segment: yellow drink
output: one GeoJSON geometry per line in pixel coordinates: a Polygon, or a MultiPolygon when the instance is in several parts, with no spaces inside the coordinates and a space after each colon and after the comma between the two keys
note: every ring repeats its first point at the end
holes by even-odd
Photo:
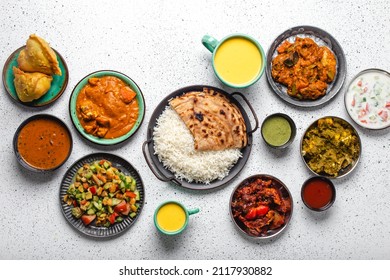
{"type": "Polygon", "coordinates": [[[170,232],[174,232],[181,229],[184,225],[186,221],[186,215],[185,211],[180,205],[173,203],[169,203],[164,205],[158,210],[157,217],[157,222],[160,228],[166,231],[170,232]]]}
{"type": "Polygon", "coordinates": [[[233,37],[222,43],[217,50],[214,60],[214,67],[219,76],[225,81],[232,84],[239,85],[248,83],[255,79],[260,73],[262,66],[262,59],[261,54],[257,46],[251,41],[242,37],[233,37]]]}

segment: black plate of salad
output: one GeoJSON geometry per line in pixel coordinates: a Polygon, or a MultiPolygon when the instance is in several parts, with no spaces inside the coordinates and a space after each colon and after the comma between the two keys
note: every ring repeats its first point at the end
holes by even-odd
{"type": "Polygon", "coordinates": [[[59,196],[62,211],[67,221],[78,231],[88,236],[96,238],[111,238],[119,236],[132,226],[139,216],[144,204],[144,186],[141,178],[138,172],[131,164],[121,157],[107,153],[95,153],[83,157],[74,163],[68,170],[64,176],[61,183],[59,196]]]}

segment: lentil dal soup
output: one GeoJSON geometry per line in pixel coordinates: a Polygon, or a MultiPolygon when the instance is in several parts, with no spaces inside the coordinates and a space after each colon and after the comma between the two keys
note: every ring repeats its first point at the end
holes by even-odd
{"type": "Polygon", "coordinates": [[[61,165],[67,158],[69,154],[71,146],[71,138],[66,128],[57,121],[50,119],[42,119],[33,120],[26,124],[21,130],[18,136],[17,143],[18,152],[24,161],[29,165],[35,168],[46,170],[53,169],[61,165]]]}

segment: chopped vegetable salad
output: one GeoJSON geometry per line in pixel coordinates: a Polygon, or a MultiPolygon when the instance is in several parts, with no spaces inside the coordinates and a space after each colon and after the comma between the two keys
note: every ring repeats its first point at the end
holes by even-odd
{"type": "Polygon", "coordinates": [[[133,218],[137,215],[137,211],[140,206],[140,194],[137,188],[136,180],[132,177],[124,174],[118,169],[112,166],[111,162],[105,159],[85,164],[77,171],[74,183],[71,183],[63,200],[67,204],[72,207],[72,214],[76,219],[81,219],[84,224],[89,226],[93,221],[95,226],[99,226],[108,227],[116,223],[122,222],[124,218],[128,217],[133,218]]]}

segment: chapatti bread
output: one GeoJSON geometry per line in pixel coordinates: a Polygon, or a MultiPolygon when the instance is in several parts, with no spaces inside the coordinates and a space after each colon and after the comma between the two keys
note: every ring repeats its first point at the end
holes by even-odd
{"type": "Polygon", "coordinates": [[[189,92],[175,98],[170,101],[170,105],[177,113],[190,131],[194,138],[194,146],[195,150],[203,151],[212,150],[217,151],[232,148],[244,148],[247,144],[246,126],[242,114],[236,105],[231,102],[222,94],[211,89],[204,88],[202,92],[189,92]]]}

